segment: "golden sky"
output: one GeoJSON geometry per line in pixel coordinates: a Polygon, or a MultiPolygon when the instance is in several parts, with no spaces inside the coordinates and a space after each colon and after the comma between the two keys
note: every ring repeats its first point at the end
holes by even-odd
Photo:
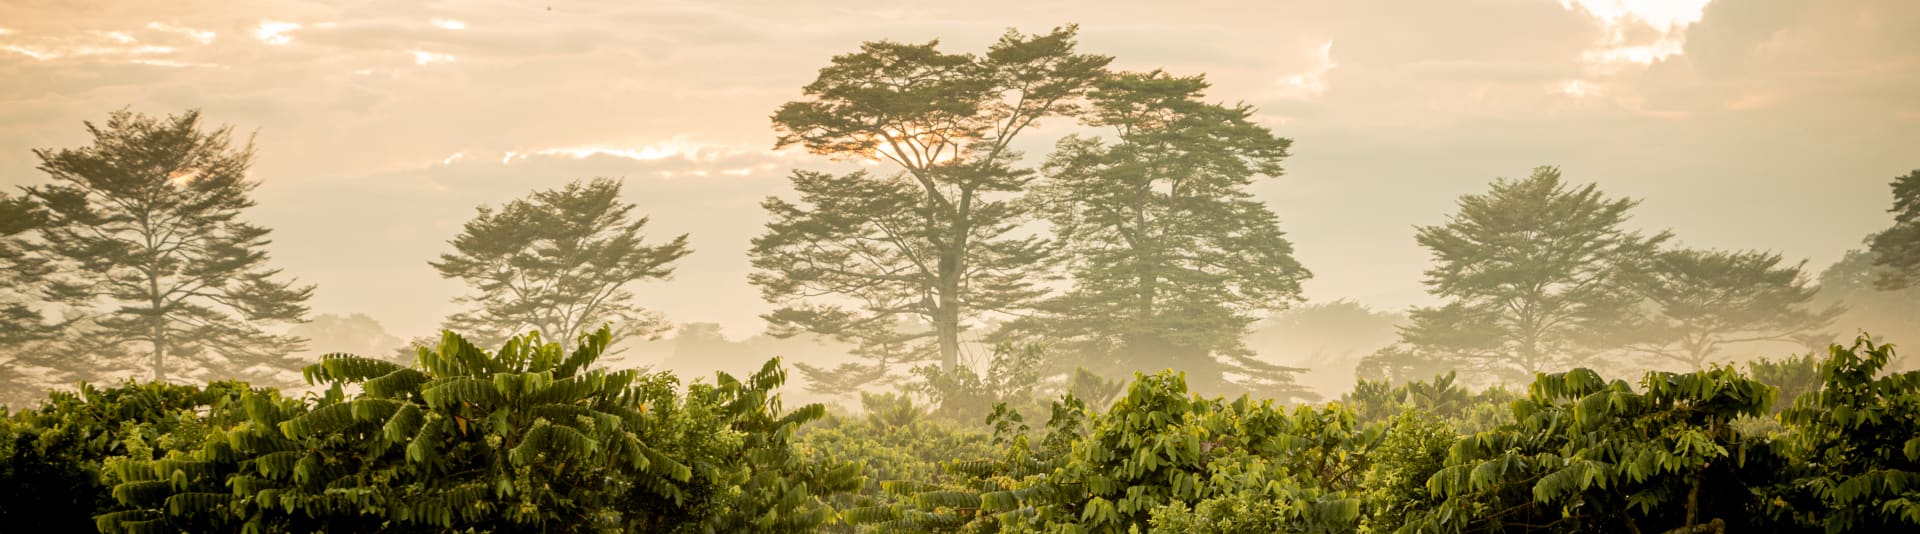
{"type": "MultiPolygon", "coordinates": [[[[638,287],[644,303],[678,322],[720,322],[733,336],[757,332],[765,306],[745,280],[747,244],[764,220],[757,201],[786,192],[787,171],[841,166],[796,151],[775,153],[767,115],[798,92],[831,57],[873,39],[942,40],[953,51],[978,51],[1010,26],[1034,33],[1065,23],[1080,23],[1083,51],[1117,56],[1117,67],[1208,74],[1214,99],[1254,104],[1266,124],[1295,141],[1287,175],[1258,185],[1316,277],[1306,285],[1309,299],[1352,298],[1384,310],[1428,301],[1419,282],[1428,257],[1413,241],[1413,226],[1441,223],[1460,194],[1482,191],[1494,177],[1524,177],[1536,165],[1558,165],[1571,180],[1599,182],[1608,193],[1643,199],[1633,224],[1648,229],[1672,228],[1687,246],[1772,249],[1820,268],[1890,222],[1888,180],[1920,166],[1920,3],[1912,0],[1458,0],[859,3],[792,1],[125,2],[0,0],[0,186],[40,183],[30,149],[83,145],[82,123],[122,107],[155,115],[201,107],[211,120],[258,134],[256,222],[275,228],[275,262],[317,290],[316,313],[368,313],[401,335],[423,334],[451,311],[459,285],[439,279],[428,265],[475,209],[593,175],[625,178],[627,197],[653,218],[654,235],[690,233],[694,250],[673,281],[638,287]]],[[[1066,123],[1029,135],[1028,163],[1035,163],[1066,123]]]]}

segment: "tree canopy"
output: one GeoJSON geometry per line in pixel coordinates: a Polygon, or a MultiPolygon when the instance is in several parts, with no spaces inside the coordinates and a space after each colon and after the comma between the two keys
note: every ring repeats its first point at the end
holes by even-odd
{"type": "Polygon", "coordinates": [[[251,144],[234,146],[230,127],[203,129],[199,111],[159,118],[123,111],[112,113],[105,125],[85,124],[93,144],[77,149],[42,149],[34,151],[52,184],[25,188],[26,194],[45,210],[45,225],[38,233],[38,249],[60,266],[54,293],[85,309],[85,321],[71,321],[67,338],[89,356],[109,355],[127,346],[139,346],[155,380],[167,380],[170,374],[255,377],[293,366],[283,358],[300,347],[301,339],[271,333],[262,326],[302,322],[313,287],[299,286],[268,264],[269,229],[246,222],[240,214],[255,204],[248,194],[260,184],[247,176],[255,153],[251,144]]]}
{"type": "Polygon", "coordinates": [[[1040,330],[1049,338],[1074,341],[1102,369],[1139,369],[1170,365],[1191,372],[1199,389],[1213,391],[1226,386],[1226,372],[1273,377],[1265,393],[1283,396],[1298,395],[1285,371],[1253,359],[1241,339],[1249,325],[1265,312],[1282,309],[1300,300],[1300,284],[1311,275],[1294,257],[1292,246],[1278,227],[1278,217],[1246,189],[1257,179],[1280,176],[1290,142],[1251,120],[1253,108],[1203,102],[1207,82],[1200,76],[1181,77],[1157,72],[1112,74],[1096,84],[1084,122],[1111,132],[1113,139],[1073,136],[1061,140],[1044,168],[1045,179],[1033,198],[1052,225],[1073,285],[1069,291],[1043,305],[1040,330]]]}
{"type": "Polygon", "coordinates": [[[1419,227],[1416,242],[1430,250],[1436,264],[1426,272],[1429,292],[1445,300],[1441,306],[1413,309],[1410,324],[1402,330],[1402,339],[1419,357],[1446,360],[1513,379],[1571,365],[1607,347],[1630,321],[1640,302],[1631,285],[1632,274],[1640,271],[1670,234],[1643,235],[1623,227],[1636,200],[1606,198],[1594,184],[1568,185],[1558,169],[1540,166],[1525,180],[1496,180],[1488,193],[1462,196],[1458,212],[1443,225],[1419,227]]]}
{"type": "Polygon", "coordinates": [[[647,244],[643,230],[650,219],[633,215],[636,206],[620,199],[621,182],[605,178],[572,182],[562,188],[538,191],[494,209],[482,205],[451,243],[455,250],[430,263],[444,278],[459,279],[475,291],[454,301],[472,307],[448,318],[449,327],[470,331],[481,343],[500,343],[515,332],[533,330],[556,339],[571,339],[607,324],[615,325],[614,337],[657,335],[668,328],[664,320],[633,303],[632,284],[671,277],[674,262],[689,253],[686,234],[658,244],[647,244]]]}
{"type": "MultiPolygon", "coordinates": [[[[799,201],[769,198],[762,204],[772,217],[764,234],[754,239],[750,254],[756,271],[750,279],[778,309],[765,316],[776,333],[812,332],[856,343],[872,362],[865,373],[875,377],[893,363],[933,360],[949,372],[959,363],[962,335],[982,314],[1025,309],[1039,296],[1045,242],[1018,229],[1032,217],[1018,199],[1033,178],[1033,171],[1013,167],[1020,154],[1010,147],[1019,135],[1046,117],[1069,115],[1111,58],[1075,52],[1076,28],[1068,27],[1033,36],[1010,31],[980,55],[947,53],[934,41],[918,44],[879,41],[864,43],[857,52],[836,56],[803,91],[806,98],[782,105],[771,118],[780,136],[775,147],[797,146],[834,158],[890,162],[896,172],[833,174],[796,170],[791,177],[799,201]]],[[[804,367],[813,376],[823,371],[804,367]]]]}

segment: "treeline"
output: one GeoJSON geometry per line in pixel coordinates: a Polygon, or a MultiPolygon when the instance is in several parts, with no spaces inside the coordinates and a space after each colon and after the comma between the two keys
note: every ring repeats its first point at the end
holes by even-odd
{"type": "MultiPolygon", "coordinates": [[[[1255,182],[1280,176],[1293,143],[1257,122],[1251,106],[1210,101],[1205,76],[1115,69],[1112,57],[1079,52],[1075,27],[1038,34],[1008,33],[979,53],[953,53],[937,43],[870,42],[830,60],[797,99],[774,110],[775,147],[799,147],[830,160],[861,160],[879,166],[850,173],[794,170],[791,196],[766,198],[767,228],[750,243],[751,282],[776,309],[764,316],[773,337],[817,336],[846,344],[853,361],[834,366],[795,361],[811,390],[834,393],[884,386],[947,388],[993,381],[989,351],[1041,354],[1030,372],[1063,379],[1080,367],[1113,379],[1141,369],[1181,369],[1196,391],[1301,401],[1320,398],[1297,380],[1301,367],[1282,365],[1247,343],[1251,327],[1298,304],[1310,271],[1298,261],[1275,213],[1248,190],[1255,182]],[[1015,146],[1051,145],[1031,162],[1015,146]]],[[[1525,382],[1535,373],[1584,366],[1619,375],[1652,366],[1700,370],[1743,343],[1774,342],[1797,350],[1823,347],[1851,327],[1904,332],[1919,316],[1920,170],[1893,182],[1895,224],[1816,280],[1803,264],[1766,251],[1707,250],[1683,246],[1673,233],[1629,230],[1634,205],[1543,166],[1524,179],[1496,181],[1485,193],[1465,195],[1445,224],[1417,228],[1416,241],[1435,258],[1424,282],[1443,304],[1412,309],[1395,342],[1358,364],[1361,375],[1404,382],[1459,368],[1477,384],[1525,382]]],[[[0,388],[16,406],[48,386],[140,375],[162,380],[242,379],[264,385],[292,386],[305,340],[279,329],[306,321],[312,291],[269,261],[269,229],[246,222],[254,147],[235,143],[228,127],[206,128],[198,111],[159,118],[121,111],[89,129],[91,146],[34,151],[49,182],[0,195],[0,388]]],[[[667,279],[691,249],[688,235],[649,239],[646,216],[621,198],[620,181],[592,178],[479,209],[430,266],[470,288],[444,325],[489,346],[525,330],[562,340],[611,324],[613,341],[656,337],[671,329],[666,319],[633,301],[635,284],[667,279]]]]}
{"type": "Polygon", "coordinates": [[[819,404],[783,409],[778,390],[786,376],[776,359],[751,376],[681,384],[673,374],[604,369],[597,363],[613,336],[603,328],[569,350],[530,333],[489,352],[450,332],[407,365],[343,354],[331,355],[303,371],[325,393],[296,398],[231,380],[196,386],[152,382],[52,393],[50,403],[0,417],[0,522],[21,530],[72,532],[1120,532],[1241,533],[1310,532],[1891,532],[1920,528],[1920,371],[1886,372],[1894,350],[1864,338],[1821,355],[1685,373],[1648,372],[1634,385],[1583,369],[1537,375],[1525,393],[1463,388],[1450,375],[1397,385],[1363,381],[1341,402],[1287,408],[1271,400],[1210,398],[1191,393],[1184,375],[1165,370],[1122,384],[1082,372],[1058,387],[1026,383],[997,396],[981,427],[957,426],[898,394],[865,395],[863,415],[831,415],[819,404]]]}

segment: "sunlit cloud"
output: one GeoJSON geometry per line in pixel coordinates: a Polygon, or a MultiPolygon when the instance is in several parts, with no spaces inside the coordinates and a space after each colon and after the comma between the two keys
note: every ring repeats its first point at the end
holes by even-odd
{"type": "Polygon", "coordinates": [[[533,154],[546,155],[561,155],[579,159],[595,156],[609,156],[642,161],[651,161],[664,159],[688,153],[684,148],[676,144],[670,142],[646,146],[636,149],[629,148],[585,147],[554,148],[535,151],[533,154]]]}
{"type": "Polygon", "coordinates": [[[263,20],[254,31],[254,37],[264,43],[277,46],[291,44],[292,38],[288,33],[303,27],[298,23],[263,20]]]}
{"type": "Polygon", "coordinates": [[[1603,89],[1594,83],[1583,80],[1566,80],[1556,84],[1551,88],[1562,94],[1577,98],[1582,98],[1600,96],[1603,94],[1603,89]]]}
{"type": "Polygon", "coordinates": [[[466,153],[462,152],[457,152],[448,156],[441,161],[441,165],[449,165],[464,158],[466,153]]]}
{"type": "Polygon", "coordinates": [[[450,19],[432,19],[431,24],[439,28],[449,30],[461,30],[466,28],[467,24],[462,21],[450,19]]]}
{"type": "Polygon", "coordinates": [[[13,30],[6,28],[0,28],[0,35],[9,35],[13,33],[13,30]]]}
{"type": "Polygon", "coordinates": [[[35,60],[46,60],[58,57],[58,55],[53,53],[27,47],[15,45],[6,45],[0,48],[0,50],[29,57],[35,60]]]}
{"type": "Polygon", "coordinates": [[[154,66],[173,68],[202,67],[211,67],[217,65],[202,63],[193,63],[162,59],[137,59],[130,61],[133,63],[154,66]]]}
{"type": "Polygon", "coordinates": [[[187,36],[202,44],[210,44],[217,36],[216,32],[198,30],[191,28],[175,26],[160,22],[150,22],[145,26],[149,29],[157,31],[182,34],[187,36]]]}
{"type": "Polygon", "coordinates": [[[1279,82],[1281,97],[1301,99],[1318,97],[1324,95],[1328,89],[1327,75],[1338,66],[1331,56],[1332,39],[1311,50],[1307,71],[1283,77],[1279,82]]]}
{"type": "Polygon", "coordinates": [[[408,52],[414,56],[415,64],[445,63],[454,62],[456,58],[451,54],[414,50],[408,52]]]}
{"type": "Polygon", "coordinates": [[[124,32],[115,31],[101,33],[102,36],[121,44],[131,44],[137,41],[136,39],[130,35],[124,32]]]}
{"type": "Polygon", "coordinates": [[[1596,63],[1630,63],[1647,65],[1684,53],[1685,29],[1700,21],[1710,0],[1560,0],[1561,6],[1571,11],[1584,12],[1599,21],[1605,33],[1596,48],[1585,53],[1583,59],[1596,63]]]}

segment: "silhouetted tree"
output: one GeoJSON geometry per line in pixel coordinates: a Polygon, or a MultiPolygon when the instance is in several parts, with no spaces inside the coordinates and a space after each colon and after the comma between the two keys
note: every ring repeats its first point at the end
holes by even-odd
{"type": "Polygon", "coordinates": [[[1653,313],[1632,330],[1630,349],[1688,365],[1693,369],[1702,369],[1726,344],[1759,341],[1797,342],[1799,337],[1829,326],[1842,311],[1838,306],[1814,307],[1811,303],[1819,289],[1811,284],[1802,264],[1781,265],[1781,255],[1755,251],[1730,252],[1681,249],[1664,251],[1656,255],[1639,287],[1653,313]]]}
{"type": "Polygon", "coordinates": [[[1292,384],[1291,369],[1255,360],[1240,338],[1262,313],[1283,308],[1300,299],[1300,284],[1311,274],[1297,262],[1273,212],[1246,190],[1256,178],[1280,176],[1290,141],[1251,121],[1252,107],[1214,104],[1201,100],[1208,85],[1201,76],[1177,77],[1156,71],[1147,73],[1119,73],[1102,80],[1089,96],[1091,105],[1083,122],[1109,130],[1114,139],[1074,136],[1063,139],[1045,166],[1046,181],[1035,191],[1041,214],[1051,221],[1075,284],[1070,291],[1042,306],[1044,331],[1120,369],[1173,368],[1187,370],[1196,390],[1218,391],[1226,386],[1228,372],[1250,377],[1241,384],[1278,397],[1312,396],[1292,384]]]}
{"type": "Polygon", "coordinates": [[[1647,236],[1621,228],[1636,200],[1605,198],[1594,185],[1568,186],[1554,167],[1539,167],[1528,179],[1495,181],[1489,193],[1464,195],[1458,202],[1460,210],[1443,225],[1418,228],[1417,241],[1432,252],[1436,265],[1425,273],[1429,292],[1446,300],[1441,306],[1414,309],[1401,337],[1408,350],[1422,358],[1447,359],[1466,367],[1499,373],[1510,379],[1568,368],[1601,350],[1612,348],[1620,329],[1631,319],[1641,299],[1631,288],[1631,274],[1642,268],[1670,233],[1647,236]]]}
{"type": "Polygon", "coordinates": [[[1899,289],[1914,285],[1920,278],[1920,170],[1915,170],[1904,176],[1898,177],[1891,184],[1894,197],[1893,207],[1889,210],[1895,214],[1895,225],[1870,238],[1871,250],[1874,254],[1874,265],[1888,268],[1877,281],[1882,289],[1899,289]]]}
{"type": "Polygon", "coordinates": [[[792,178],[798,202],[769,198],[763,204],[772,218],[764,234],[754,240],[750,255],[757,271],[750,278],[779,309],[765,316],[777,336],[811,332],[858,344],[876,366],[935,358],[949,372],[958,364],[962,331],[981,313],[1022,309],[1043,292],[1035,287],[1045,243],[1018,230],[1029,218],[1027,207],[1016,202],[1034,174],[1012,166],[1019,154],[1010,148],[1018,135],[1044,117],[1066,115],[1111,58],[1074,53],[1076,29],[1068,26],[1040,36],[1008,32],[982,56],[942,53],[934,40],[923,44],[867,42],[858,52],[836,56],[803,91],[807,98],[782,105],[771,119],[780,134],[776,147],[802,146],[812,153],[838,158],[889,161],[900,171],[893,174],[854,173],[843,175],[796,171],[792,178]]]}
{"type": "MultiPolygon", "coordinates": [[[[1814,302],[1816,306],[1841,306],[1845,311],[1834,322],[1839,338],[1849,338],[1863,333],[1871,335],[1874,342],[1884,343],[1888,337],[1896,338],[1909,332],[1920,331],[1920,284],[1896,289],[1884,289],[1877,283],[1889,268],[1875,265],[1875,255],[1870,251],[1853,250],[1846,253],[1843,258],[1826,268],[1819,276],[1819,291],[1814,302]]],[[[1834,335],[1823,335],[1808,340],[1807,349],[1823,353],[1828,344],[1836,342],[1834,335]]],[[[1908,355],[1893,364],[1894,368],[1908,370],[1914,368],[1917,356],[1908,355]]]]}
{"type": "Polygon", "coordinates": [[[546,339],[571,340],[611,323],[616,340],[633,335],[656,336],[669,328],[662,318],[635,305],[629,288],[634,282],[670,278],[673,262],[690,253],[685,234],[658,245],[645,244],[642,232],[649,218],[632,216],[635,205],[620,200],[621,183],[605,178],[572,182],[563,188],[539,191],[494,210],[484,205],[451,243],[456,251],[430,263],[443,277],[468,283],[475,293],[453,300],[473,308],[448,317],[446,328],[470,333],[468,337],[483,345],[499,344],[519,332],[538,330],[546,339]]]}
{"type": "Polygon", "coordinates": [[[37,346],[57,333],[37,305],[47,299],[45,277],[53,272],[49,262],[31,253],[26,237],[45,223],[45,215],[27,198],[15,197],[0,191],[0,405],[21,406],[39,395],[48,383],[48,364],[55,363],[37,346]]]}
{"type": "MultiPolygon", "coordinates": [[[[396,350],[407,345],[407,341],[392,334],[376,320],[365,314],[356,313],[348,315],[324,314],[314,316],[308,322],[289,329],[288,334],[308,340],[309,357],[333,353],[345,353],[375,357],[395,354],[396,350]]],[[[408,350],[404,359],[398,359],[397,363],[412,363],[413,351],[408,350]]]]}
{"type": "Polygon", "coordinates": [[[124,111],[113,113],[104,127],[86,123],[94,144],[80,149],[34,150],[54,184],[26,188],[27,195],[45,208],[47,225],[39,232],[39,247],[62,268],[54,289],[62,296],[93,305],[98,312],[88,321],[76,322],[70,338],[104,348],[136,344],[145,348],[154,380],[166,380],[178,360],[192,361],[213,377],[298,368],[284,356],[300,348],[300,338],[266,333],[261,325],[302,321],[312,286],[299,287],[268,265],[268,229],[242,221],[241,212],[255,203],[248,195],[259,183],[246,179],[254,154],[252,145],[233,146],[230,127],[202,130],[198,110],[159,119],[124,111]]]}
{"type": "MultiPolygon", "coordinates": [[[[1397,327],[1406,322],[1405,314],[1375,310],[1354,301],[1345,299],[1294,306],[1275,313],[1250,326],[1250,331],[1245,338],[1247,345],[1264,359],[1309,369],[1299,377],[1301,382],[1325,395],[1338,395],[1354,385],[1357,366],[1364,357],[1383,347],[1393,344],[1397,339],[1397,327]]],[[[1431,377],[1433,372],[1419,377],[1431,377]]]]}

